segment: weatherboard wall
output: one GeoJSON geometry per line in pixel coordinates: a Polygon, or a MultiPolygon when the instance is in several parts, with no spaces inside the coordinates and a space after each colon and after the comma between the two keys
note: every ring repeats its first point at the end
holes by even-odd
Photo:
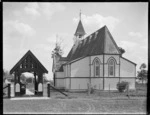
{"type": "Polygon", "coordinates": [[[134,66],[136,65],[122,58],[120,58],[120,77],[136,77],[135,69],[136,67],[134,66]]]}
{"type": "Polygon", "coordinates": [[[90,76],[89,73],[89,58],[87,57],[82,59],[81,59],[75,62],[71,63],[70,70],[71,68],[71,77],[89,77],[90,76]]]}

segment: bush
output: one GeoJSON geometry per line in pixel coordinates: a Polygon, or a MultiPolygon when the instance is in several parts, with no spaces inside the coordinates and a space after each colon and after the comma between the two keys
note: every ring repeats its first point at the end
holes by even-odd
{"type": "Polygon", "coordinates": [[[91,92],[89,93],[93,94],[96,88],[96,86],[95,84],[92,88],[91,86],[91,92]]]}
{"type": "Polygon", "coordinates": [[[124,92],[127,87],[129,83],[125,81],[121,81],[123,82],[118,82],[117,84],[117,88],[119,92],[124,92]]]}

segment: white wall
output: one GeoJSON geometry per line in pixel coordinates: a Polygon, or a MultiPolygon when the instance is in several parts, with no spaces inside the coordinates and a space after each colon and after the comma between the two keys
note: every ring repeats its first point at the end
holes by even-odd
{"type": "Polygon", "coordinates": [[[136,77],[135,69],[136,69],[135,65],[128,61],[122,58],[120,58],[120,76],[123,77],[136,77]]]}
{"type": "Polygon", "coordinates": [[[92,64],[94,59],[96,58],[100,58],[98,59],[102,62],[100,63],[103,63],[103,55],[94,55],[96,56],[91,56],[91,64],[92,64]]]}
{"type": "Polygon", "coordinates": [[[105,57],[104,62],[105,63],[107,63],[109,58],[113,57],[116,61],[118,65],[119,63],[119,55],[104,55],[104,59],[105,57]]]}
{"type": "Polygon", "coordinates": [[[64,72],[56,72],[56,78],[64,78],[65,74],[64,72]]]}
{"type": "Polygon", "coordinates": [[[95,84],[96,88],[96,89],[101,90],[103,90],[103,78],[91,78],[91,83],[93,87],[95,84]]]}
{"type": "Polygon", "coordinates": [[[80,89],[78,90],[83,89],[87,89],[87,83],[89,82],[89,78],[72,78],[71,81],[71,89],[80,89]]]}
{"type": "Polygon", "coordinates": [[[70,89],[70,78],[65,78],[64,84],[65,82],[65,87],[66,89],[70,89]]]}
{"type": "Polygon", "coordinates": [[[56,79],[56,87],[59,88],[64,88],[65,87],[64,80],[65,79],[56,79]]]}
{"type": "Polygon", "coordinates": [[[73,63],[71,63],[71,77],[89,77],[89,69],[90,71],[89,64],[89,57],[85,57],[87,58],[84,58],[73,63]]]}
{"type": "Polygon", "coordinates": [[[109,90],[109,84],[110,86],[110,90],[117,90],[116,85],[119,81],[119,78],[114,78],[116,77],[112,78],[113,77],[109,78],[105,78],[104,81],[104,90],[109,90]]]}
{"type": "Polygon", "coordinates": [[[59,88],[61,87],[65,87],[64,79],[63,79],[65,75],[65,72],[56,72],[55,75],[56,73],[56,77],[55,81],[56,87],[60,87],[59,88]],[[61,78],[62,79],[57,79],[57,78],[61,78]]]}

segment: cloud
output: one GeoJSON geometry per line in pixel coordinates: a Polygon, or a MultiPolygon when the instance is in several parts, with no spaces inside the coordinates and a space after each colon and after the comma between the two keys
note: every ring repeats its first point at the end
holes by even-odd
{"type": "Polygon", "coordinates": [[[4,31],[4,35],[8,35],[12,37],[20,37],[27,36],[25,37],[33,36],[36,32],[31,26],[25,23],[20,22],[17,20],[15,21],[4,21],[4,26],[3,24],[4,31]]]}
{"type": "Polygon", "coordinates": [[[40,16],[39,10],[38,12],[39,7],[38,3],[28,3],[26,7],[24,9],[26,13],[34,16],[40,16]]]}
{"type": "Polygon", "coordinates": [[[135,48],[138,44],[134,42],[128,41],[120,41],[119,43],[118,41],[118,46],[123,48],[124,49],[128,51],[135,50],[135,48]]]}
{"type": "MultiPolygon", "coordinates": [[[[87,27],[85,28],[90,28],[94,29],[92,28],[96,29],[96,30],[105,25],[109,28],[110,31],[113,31],[117,24],[120,22],[119,19],[116,18],[111,16],[105,17],[101,15],[96,13],[97,14],[94,14],[90,16],[82,15],[82,20],[83,24],[87,27]]],[[[73,22],[77,23],[79,19],[80,18],[73,18],[73,22]]]]}
{"type": "Polygon", "coordinates": [[[57,12],[59,12],[65,10],[65,9],[64,5],[63,5],[59,3],[41,3],[40,6],[42,10],[42,12],[49,20],[53,14],[57,12]]]}
{"type": "Polygon", "coordinates": [[[138,32],[137,32],[129,32],[129,36],[135,37],[139,37],[140,38],[144,36],[140,33],[138,32]]]}

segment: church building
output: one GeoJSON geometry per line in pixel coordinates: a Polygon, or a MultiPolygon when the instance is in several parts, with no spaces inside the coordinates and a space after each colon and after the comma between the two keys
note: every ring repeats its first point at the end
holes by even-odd
{"type": "Polygon", "coordinates": [[[83,91],[88,89],[88,85],[86,85],[90,83],[92,87],[93,86],[98,90],[117,90],[116,85],[118,82],[125,81],[129,82],[129,89],[135,89],[136,66],[137,65],[133,62],[123,57],[116,43],[107,26],[105,26],[99,29],[85,38],[85,34],[86,34],[81,20],[81,16],[76,30],[74,36],[74,43],[70,51],[67,56],[68,57],[63,57],[59,55],[55,55],[53,59],[53,67],[52,69],[54,77],[54,83],[55,87],[60,88],[62,88],[69,91],[83,91]]]}

